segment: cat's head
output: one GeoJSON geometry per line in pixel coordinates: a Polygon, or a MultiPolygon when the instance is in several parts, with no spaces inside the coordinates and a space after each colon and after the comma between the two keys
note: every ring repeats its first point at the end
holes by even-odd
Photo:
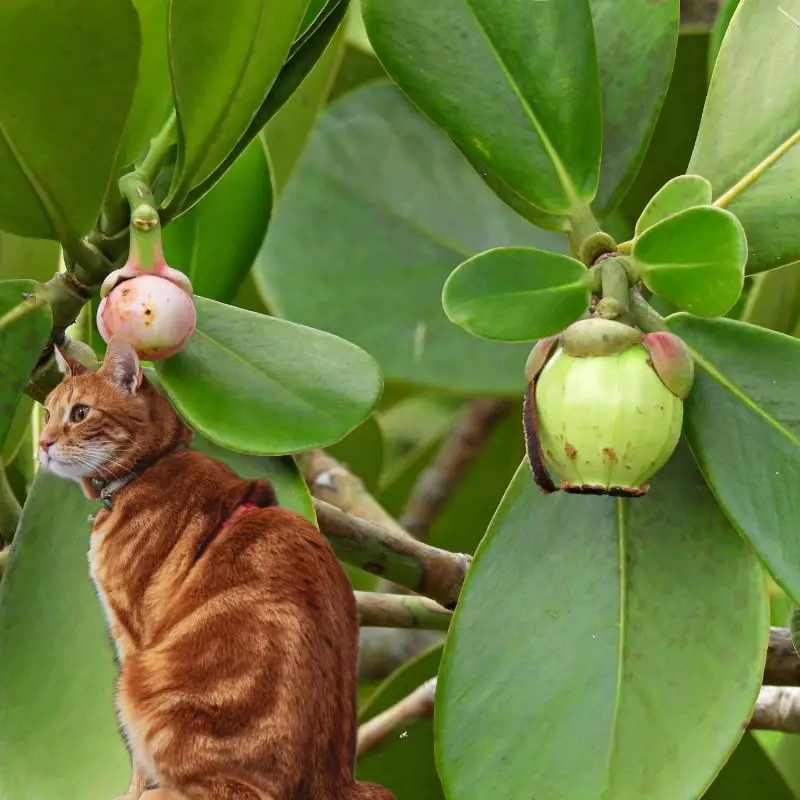
{"type": "Polygon", "coordinates": [[[38,452],[40,465],[59,476],[79,481],[97,478],[107,482],[128,474],[136,465],[149,458],[156,457],[179,443],[188,441],[191,433],[178,416],[165,396],[144,377],[138,357],[132,347],[120,337],[111,337],[102,366],[95,372],[56,350],[56,359],[65,379],[46,397],[44,421],[38,452]]]}

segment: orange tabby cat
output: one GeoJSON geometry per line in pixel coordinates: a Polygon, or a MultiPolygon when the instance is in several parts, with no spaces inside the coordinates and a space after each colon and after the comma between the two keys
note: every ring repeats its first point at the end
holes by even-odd
{"type": "Polygon", "coordinates": [[[224,464],[185,447],[192,435],[163,394],[143,377],[135,351],[117,337],[110,342],[103,366],[95,373],[58,355],[66,379],[48,396],[39,455],[44,468],[80,483],[88,497],[104,501],[93,522],[89,554],[90,570],[116,646],[120,668],[117,697],[118,716],[131,753],[133,775],[126,800],[395,800],[390,792],[376,785],[354,782],[357,621],[353,592],[326,539],[304,517],[280,507],[268,481],[241,479],[224,464]]]}

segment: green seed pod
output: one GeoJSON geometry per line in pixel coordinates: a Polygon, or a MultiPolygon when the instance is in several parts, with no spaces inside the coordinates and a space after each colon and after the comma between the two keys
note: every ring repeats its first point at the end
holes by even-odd
{"type": "Polygon", "coordinates": [[[529,460],[537,484],[545,493],[557,490],[549,471],[560,477],[560,489],[572,493],[640,496],[648,491],[647,481],[666,463],[680,440],[683,416],[683,399],[691,388],[693,369],[691,358],[682,341],[670,333],[643,334],[621,323],[599,318],[579,321],[562,333],[557,346],[542,347],[533,361],[538,370],[531,378],[525,401],[525,432],[529,460]]]}

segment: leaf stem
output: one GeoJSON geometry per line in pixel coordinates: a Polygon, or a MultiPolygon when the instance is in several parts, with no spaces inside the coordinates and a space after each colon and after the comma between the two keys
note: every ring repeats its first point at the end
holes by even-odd
{"type": "Polygon", "coordinates": [[[600,270],[602,286],[602,299],[595,310],[595,315],[601,317],[609,319],[615,319],[626,316],[629,310],[630,286],[627,271],[621,262],[614,257],[603,260],[600,264],[600,270]]]}
{"type": "Polygon", "coordinates": [[[152,270],[163,261],[160,218],[156,209],[156,202],[150,186],[145,180],[142,172],[131,172],[119,180],[120,191],[130,206],[130,240],[128,261],[145,270],[152,270]]]}
{"type": "Polygon", "coordinates": [[[177,126],[177,113],[173,110],[163,127],[152,140],[146,156],[136,170],[141,176],[143,181],[149,185],[153,185],[158,175],[158,171],[163,163],[170,146],[174,143],[177,126]]]}
{"type": "Polygon", "coordinates": [[[632,291],[630,298],[630,315],[633,322],[639,329],[647,333],[651,332],[668,330],[663,317],[642,298],[638,291],[632,291]]]}

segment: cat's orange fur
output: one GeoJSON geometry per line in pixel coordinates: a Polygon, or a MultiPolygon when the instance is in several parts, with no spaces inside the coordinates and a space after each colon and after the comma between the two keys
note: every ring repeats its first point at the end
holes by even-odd
{"type": "Polygon", "coordinates": [[[91,574],[105,610],[120,664],[117,697],[118,716],[131,753],[133,773],[128,800],[394,800],[387,789],[353,780],[356,726],[357,619],[353,592],[327,541],[306,518],[278,506],[271,485],[265,480],[243,480],[222,463],[184,447],[192,435],[163,394],[143,377],[134,351],[123,341],[112,338],[102,367],[95,373],[60,359],[67,378],[48,396],[40,453],[44,467],[81,483],[88,497],[99,497],[92,478],[108,481],[147,464],[140,476],[112,494],[112,510],[101,508],[93,524],[89,556],[91,574]],[[259,507],[251,510],[236,509],[249,502],[259,507]]]}

